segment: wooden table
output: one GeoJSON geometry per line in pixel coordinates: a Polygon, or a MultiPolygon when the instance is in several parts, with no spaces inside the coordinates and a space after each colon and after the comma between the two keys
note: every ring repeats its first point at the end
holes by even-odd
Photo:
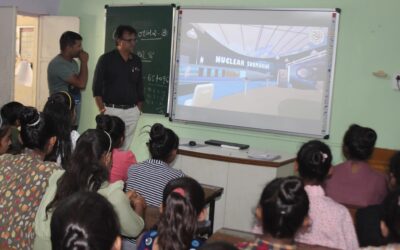
{"type": "Polygon", "coordinates": [[[282,152],[273,152],[269,150],[260,150],[260,151],[280,155],[280,158],[275,160],[259,160],[250,158],[248,154],[259,150],[254,148],[243,150],[230,149],[207,145],[203,145],[201,142],[197,141],[197,147],[191,147],[180,144],[178,152],[178,155],[173,167],[182,170],[185,174],[194,178],[200,182],[224,188],[225,194],[215,203],[215,212],[214,229],[229,228],[240,230],[250,231],[253,225],[254,219],[254,215],[253,211],[257,204],[262,191],[266,184],[277,177],[285,177],[294,174],[294,167],[295,155],[282,152]]]}
{"type": "Polygon", "coordinates": [[[205,202],[207,206],[209,203],[209,220],[211,224],[210,227],[210,232],[207,234],[210,236],[212,234],[214,226],[215,205],[216,199],[220,197],[221,197],[222,194],[224,189],[222,187],[218,187],[204,184],[202,184],[203,189],[205,193],[205,202]]]}
{"type": "MultiPolygon", "coordinates": [[[[236,230],[233,229],[221,228],[210,237],[207,242],[222,241],[227,242],[234,245],[240,242],[249,241],[253,241],[259,236],[253,233],[236,230]]],[[[323,246],[311,245],[300,243],[296,243],[297,249],[300,250],[307,250],[305,249],[314,250],[333,250],[332,248],[324,247],[323,246]]]]}

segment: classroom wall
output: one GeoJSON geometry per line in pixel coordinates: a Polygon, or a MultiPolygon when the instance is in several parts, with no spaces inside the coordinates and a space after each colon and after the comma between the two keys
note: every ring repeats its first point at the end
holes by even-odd
{"type": "MultiPolygon", "coordinates": [[[[374,128],[378,134],[377,146],[387,148],[400,149],[400,132],[397,128],[400,124],[400,118],[398,109],[400,102],[400,91],[393,91],[391,85],[391,78],[396,72],[400,72],[400,54],[399,46],[400,36],[397,19],[397,12],[400,7],[400,0],[351,0],[347,1],[337,0],[324,1],[318,0],[251,0],[245,1],[246,7],[243,0],[182,0],[174,3],[183,6],[218,6],[250,8],[341,8],[342,12],[340,22],[333,93],[330,139],[324,141],[331,146],[334,153],[334,162],[340,162],[342,158],[340,148],[343,135],[350,124],[357,123],[374,128]],[[371,73],[383,69],[389,76],[385,78],[377,78],[371,73]]],[[[148,155],[145,146],[148,136],[145,132],[150,129],[142,127],[156,122],[160,122],[175,130],[180,137],[199,139],[219,139],[249,144],[252,148],[269,149],[295,153],[302,143],[310,138],[204,126],[174,123],[170,123],[167,118],[156,115],[142,115],[136,133],[132,148],[139,160],[147,159],[148,155]]],[[[98,111],[92,98],[91,85],[95,65],[99,56],[104,52],[105,21],[104,5],[137,5],[140,1],[118,0],[113,1],[97,0],[60,0],[59,15],[72,15],[80,17],[80,30],[84,38],[83,45],[90,55],[89,64],[89,82],[86,90],[83,94],[83,106],[80,129],[82,131],[95,126],[94,118],[98,111]]],[[[157,1],[141,0],[140,3],[149,4],[171,4],[171,1],[161,0],[157,1]]]]}
{"type": "Polygon", "coordinates": [[[19,13],[20,14],[25,13],[23,14],[44,15],[57,15],[58,13],[59,5],[60,1],[58,0],[1,0],[0,5],[1,6],[16,6],[19,13]]]}

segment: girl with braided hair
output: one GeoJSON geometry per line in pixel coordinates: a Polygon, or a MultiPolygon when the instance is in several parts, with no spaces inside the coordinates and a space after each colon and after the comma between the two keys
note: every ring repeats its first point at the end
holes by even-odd
{"type": "Polygon", "coordinates": [[[65,169],[66,166],[71,157],[74,147],[75,149],[76,142],[79,137],[79,133],[75,130],[73,130],[73,124],[76,116],[75,107],[75,103],[73,99],[69,93],[65,91],[61,91],[53,94],[49,97],[44,107],[43,112],[49,116],[57,126],[56,125],[57,141],[56,145],[53,150],[53,152],[45,159],[56,162],[62,166],[65,169]]]}
{"type": "Polygon", "coordinates": [[[110,173],[110,183],[120,180],[127,182],[128,168],[137,163],[136,158],[134,154],[131,150],[123,150],[122,147],[124,143],[125,139],[125,124],[123,120],[117,116],[113,116],[104,114],[100,114],[96,116],[97,129],[102,129],[110,134],[113,141],[112,149],[112,167],[110,173]]]}
{"type": "Polygon", "coordinates": [[[313,140],[304,144],[297,153],[297,157],[295,167],[298,171],[300,176],[303,180],[310,203],[309,217],[311,221],[311,226],[299,232],[296,237],[296,241],[307,244],[316,245],[338,249],[350,250],[359,248],[354,226],[348,209],[326,196],[324,191],[321,185],[327,177],[331,167],[332,155],[329,147],[321,141],[313,140]]]}
{"type": "Polygon", "coordinates": [[[145,198],[147,205],[155,206],[159,207],[162,202],[162,197],[163,191],[167,183],[172,180],[184,176],[184,173],[180,170],[172,168],[172,164],[176,158],[179,142],[179,138],[176,133],[172,130],[163,126],[162,124],[156,123],[153,124],[149,133],[150,138],[147,144],[151,157],[152,158],[131,166],[128,171],[128,177],[126,185],[126,190],[135,190],[145,198]]]}
{"type": "Polygon", "coordinates": [[[52,249],[63,250],[72,250],[76,249],[85,250],[118,250],[121,248],[120,227],[118,221],[118,217],[111,203],[101,195],[95,192],[79,192],[61,201],[59,206],[55,209],[51,222],[51,237],[52,249]]]}
{"type": "Polygon", "coordinates": [[[197,181],[188,177],[182,177],[169,181],[163,192],[163,197],[161,209],[162,213],[155,229],[149,231],[144,234],[139,241],[137,250],[149,250],[153,249],[176,250],[198,249],[203,244],[203,239],[196,238],[197,226],[199,220],[204,220],[204,214],[203,210],[205,205],[205,197],[203,189],[197,181]]]}
{"type": "Polygon", "coordinates": [[[287,177],[285,178],[277,178],[267,184],[262,193],[256,211],[256,217],[262,224],[262,236],[253,242],[242,242],[237,245],[238,249],[252,250],[275,249],[280,249],[282,250],[295,248],[294,238],[296,233],[306,222],[306,218],[309,208],[309,201],[301,180],[297,177],[287,177]]]}
{"type": "Polygon", "coordinates": [[[36,237],[34,243],[34,249],[41,250],[51,249],[50,232],[50,223],[53,212],[60,205],[63,200],[80,191],[85,191],[96,192],[104,196],[113,206],[118,216],[121,227],[121,235],[129,237],[138,237],[144,226],[144,222],[142,218],[144,214],[145,204],[144,198],[133,191],[125,193],[123,191],[124,184],[121,180],[113,183],[108,183],[111,161],[112,137],[106,132],[99,129],[89,129],[80,136],[77,142],[76,149],[71,156],[71,159],[65,170],[59,170],[54,172],[49,179],[49,185],[38,209],[35,220],[35,231],[36,237]]]}
{"type": "Polygon", "coordinates": [[[19,249],[32,249],[35,234],[33,229],[34,225],[34,219],[38,209],[40,201],[45,193],[49,178],[59,167],[56,163],[45,161],[45,157],[52,151],[56,141],[56,135],[55,126],[50,118],[43,113],[39,113],[35,108],[29,107],[23,107],[20,118],[21,126],[21,140],[25,147],[22,153],[14,155],[10,154],[2,154],[0,157],[0,249],[6,248],[19,249]]]}

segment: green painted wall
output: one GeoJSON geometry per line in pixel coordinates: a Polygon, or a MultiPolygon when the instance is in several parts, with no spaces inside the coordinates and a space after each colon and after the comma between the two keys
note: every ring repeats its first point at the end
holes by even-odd
{"type": "MultiPolygon", "coordinates": [[[[340,150],[342,137],[348,126],[353,123],[373,127],[378,133],[377,147],[400,149],[400,117],[398,109],[400,105],[400,91],[393,91],[391,85],[391,79],[394,74],[400,71],[400,30],[397,13],[400,8],[400,0],[332,0],[328,1],[314,0],[209,0],[175,1],[175,4],[183,6],[222,6],[250,8],[341,8],[342,12],[340,20],[339,35],[337,51],[331,122],[330,139],[325,141],[331,146],[334,153],[334,162],[342,161],[340,150]],[[376,78],[371,72],[382,70],[389,74],[388,78],[376,78]]],[[[104,5],[132,5],[141,3],[148,4],[170,4],[172,1],[153,1],[147,0],[137,1],[121,0],[117,1],[93,0],[61,0],[60,7],[60,15],[70,15],[80,17],[81,24],[80,29],[84,39],[83,43],[90,56],[89,65],[89,82],[86,90],[83,95],[83,106],[80,130],[82,131],[95,126],[94,117],[98,112],[91,94],[91,83],[95,65],[99,56],[104,52],[105,23],[104,14],[104,5]]],[[[301,144],[311,138],[299,137],[266,133],[174,123],[170,123],[165,117],[154,115],[143,115],[139,122],[132,149],[136,153],[138,160],[146,159],[148,155],[145,143],[148,138],[144,126],[156,122],[161,122],[174,130],[181,138],[208,139],[219,139],[249,144],[254,148],[279,150],[286,152],[295,153],[301,144]]]]}

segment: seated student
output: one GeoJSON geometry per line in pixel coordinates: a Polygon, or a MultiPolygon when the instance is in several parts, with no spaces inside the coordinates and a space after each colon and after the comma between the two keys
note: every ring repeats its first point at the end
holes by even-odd
{"type": "Polygon", "coordinates": [[[54,211],[51,221],[51,237],[52,249],[62,250],[75,249],[117,250],[121,249],[120,229],[117,216],[111,203],[101,195],[94,192],[87,192],[81,191],[61,201],[59,205],[54,211]]]}
{"type": "Polygon", "coordinates": [[[379,247],[368,247],[364,249],[388,249],[386,250],[395,249],[400,249],[400,202],[399,204],[400,198],[400,191],[398,188],[397,190],[390,192],[384,201],[382,207],[383,215],[378,226],[381,234],[386,240],[386,245],[379,247]]]}
{"type": "Polygon", "coordinates": [[[359,207],[363,207],[371,205],[380,204],[387,194],[387,181],[384,175],[372,169],[370,165],[366,162],[372,154],[377,137],[375,131],[370,128],[362,127],[358,125],[351,125],[344,136],[342,149],[347,161],[334,167],[330,178],[325,182],[325,190],[327,195],[336,201],[343,204],[359,207]]]}
{"type": "Polygon", "coordinates": [[[53,120],[53,121],[57,126],[57,144],[52,153],[47,159],[58,163],[64,168],[68,162],[71,157],[72,152],[75,147],[76,142],[80,134],[75,130],[72,129],[74,121],[76,116],[75,109],[75,103],[69,93],[65,91],[61,91],[53,94],[49,97],[44,107],[44,113],[48,114],[53,120]]]}
{"type": "Polygon", "coordinates": [[[3,119],[1,115],[0,116],[0,155],[5,154],[8,150],[11,144],[11,138],[10,140],[11,134],[11,127],[3,122],[3,119]]]}
{"type": "Polygon", "coordinates": [[[203,189],[197,181],[188,177],[184,177],[172,180],[166,185],[163,193],[163,197],[161,209],[161,215],[158,223],[155,229],[146,232],[142,235],[138,245],[137,250],[158,249],[198,249],[203,243],[203,239],[196,238],[197,225],[199,220],[204,220],[204,215],[205,197],[203,189]]]}
{"type": "Polygon", "coordinates": [[[331,167],[332,155],[328,146],[322,142],[317,140],[313,140],[306,143],[302,146],[298,152],[295,167],[298,171],[300,176],[303,180],[310,203],[309,217],[311,221],[311,226],[304,230],[301,230],[296,236],[296,241],[311,245],[316,245],[339,249],[358,249],[358,245],[357,238],[351,216],[347,208],[339,204],[330,198],[326,196],[324,191],[321,185],[327,176],[331,167]]]}
{"type": "Polygon", "coordinates": [[[374,205],[357,209],[355,216],[355,226],[358,239],[360,247],[375,246],[379,246],[386,245],[387,241],[382,234],[381,229],[381,223],[383,212],[383,208],[381,204],[379,205],[374,205]]]}
{"type": "Polygon", "coordinates": [[[125,236],[136,237],[143,229],[144,223],[142,218],[145,206],[144,198],[132,191],[126,194],[123,191],[124,184],[121,180],[111,184],[108,181],[111,162],[111,150],[112,140],[108,133],[102,130],[94,129],[89,129],[80,136],[77,142],[76,148],[71,157],[71,159],[65,170],[57,170],[50,178],[49,185],[39,207],[35,220],[35,230],[36,236],[34,244],[34,249],[41,250],[51,249],[50,234],[50,222],[53,212],[59,205],[62,200],[82,190],[96,192],[104,196],[114,207],[118,216],[121,227],[121,234],[125,236]]]}
{"type": "Polygon", "coordinates": [[[124,121],[120,118],[116,116],[113,116],[101,114],[96,116],[97,129],[101,129],[109,133],[112,139],[113,143],[112,148],[113,148],[112,155],[112,167],[110,173],[110,183],[120,180],[126,182],[127,180],[128,168],[133,165],[137,163],[135,156],[131,150],[124,150],[121,148],[124,142],[125,136],[125,125],[124,121]]]}
{"type": "Polygon", "coordinates": [[[306,219],[309,208],[309,201],[303,185],[300,179],[296,177],[288,177],[284,178],[277,178],[266,185],[261,195],[259,203],[256,209],[256,218],[262,222],[262,235],[253,242],[243,242],[236,245],[240,249],[254,250],[275,249],[296,249],[295,245],[294,238],[297,231],[306,223],[306,219]]]}
{"type": "Polygon", "coordinates": [[[1,109],[1,115],[3,119],[3,123],[8,125],[11,126],[11,145],[8,150],[7,153],[14,154],[18,154],[22,152],[23,146],[20,140],[20,133],[19,129],[20,125],[20,116],[24,105],[18,102],[14,101],[13,101],[4,105],[1,109]]]}
{"type": "Polygon", "coordinates": [[[163,189],[170,180],[185,176],[181,170],[174,169],[168,165],[175,160],[179,143],[179,138],[171,129],[165,128],[162,124],[156,123],[151,128],[150,135],[150,139],[148,143],[148,147],[152,158],[138,164],[131,166],[128,171],[127,190],[135,190],[145,198],[147,205],[156,206],[161,206],[163,189]]]}
{"type": "Polygon", "coordinates": [[[33,242],[35,235],[33,229],[34,219],[41,200],[48,184],[48,180],[53,171],[59,168],[55,162],[44,162],[45,156],[51,152],[56,141],[54,126],[49,118],[42,113],[39,113],[36,109],[25,107],[21,113],[21,139],[25,146],[24,151],[19,155],[4,154],[0,156],[0,249],[7,246],[16,249],[32,249],[33,242]]]}
{"type": "MultiPolygon", "coordinates": [[[[356,213],[356,230],[359,242],[361,247],[372,246],[381,246],[387,244],[387,238],[382,235],[381,228],[381,223],[384,212],[383,204],[374,205],[363,208],[358,209],[356,213]]],[[[400,152],[396,152],[392,157],[389,164],[389,190],[395,191],[400,188],[399,182],[396,180],[400,180],[400,152]]]]}

